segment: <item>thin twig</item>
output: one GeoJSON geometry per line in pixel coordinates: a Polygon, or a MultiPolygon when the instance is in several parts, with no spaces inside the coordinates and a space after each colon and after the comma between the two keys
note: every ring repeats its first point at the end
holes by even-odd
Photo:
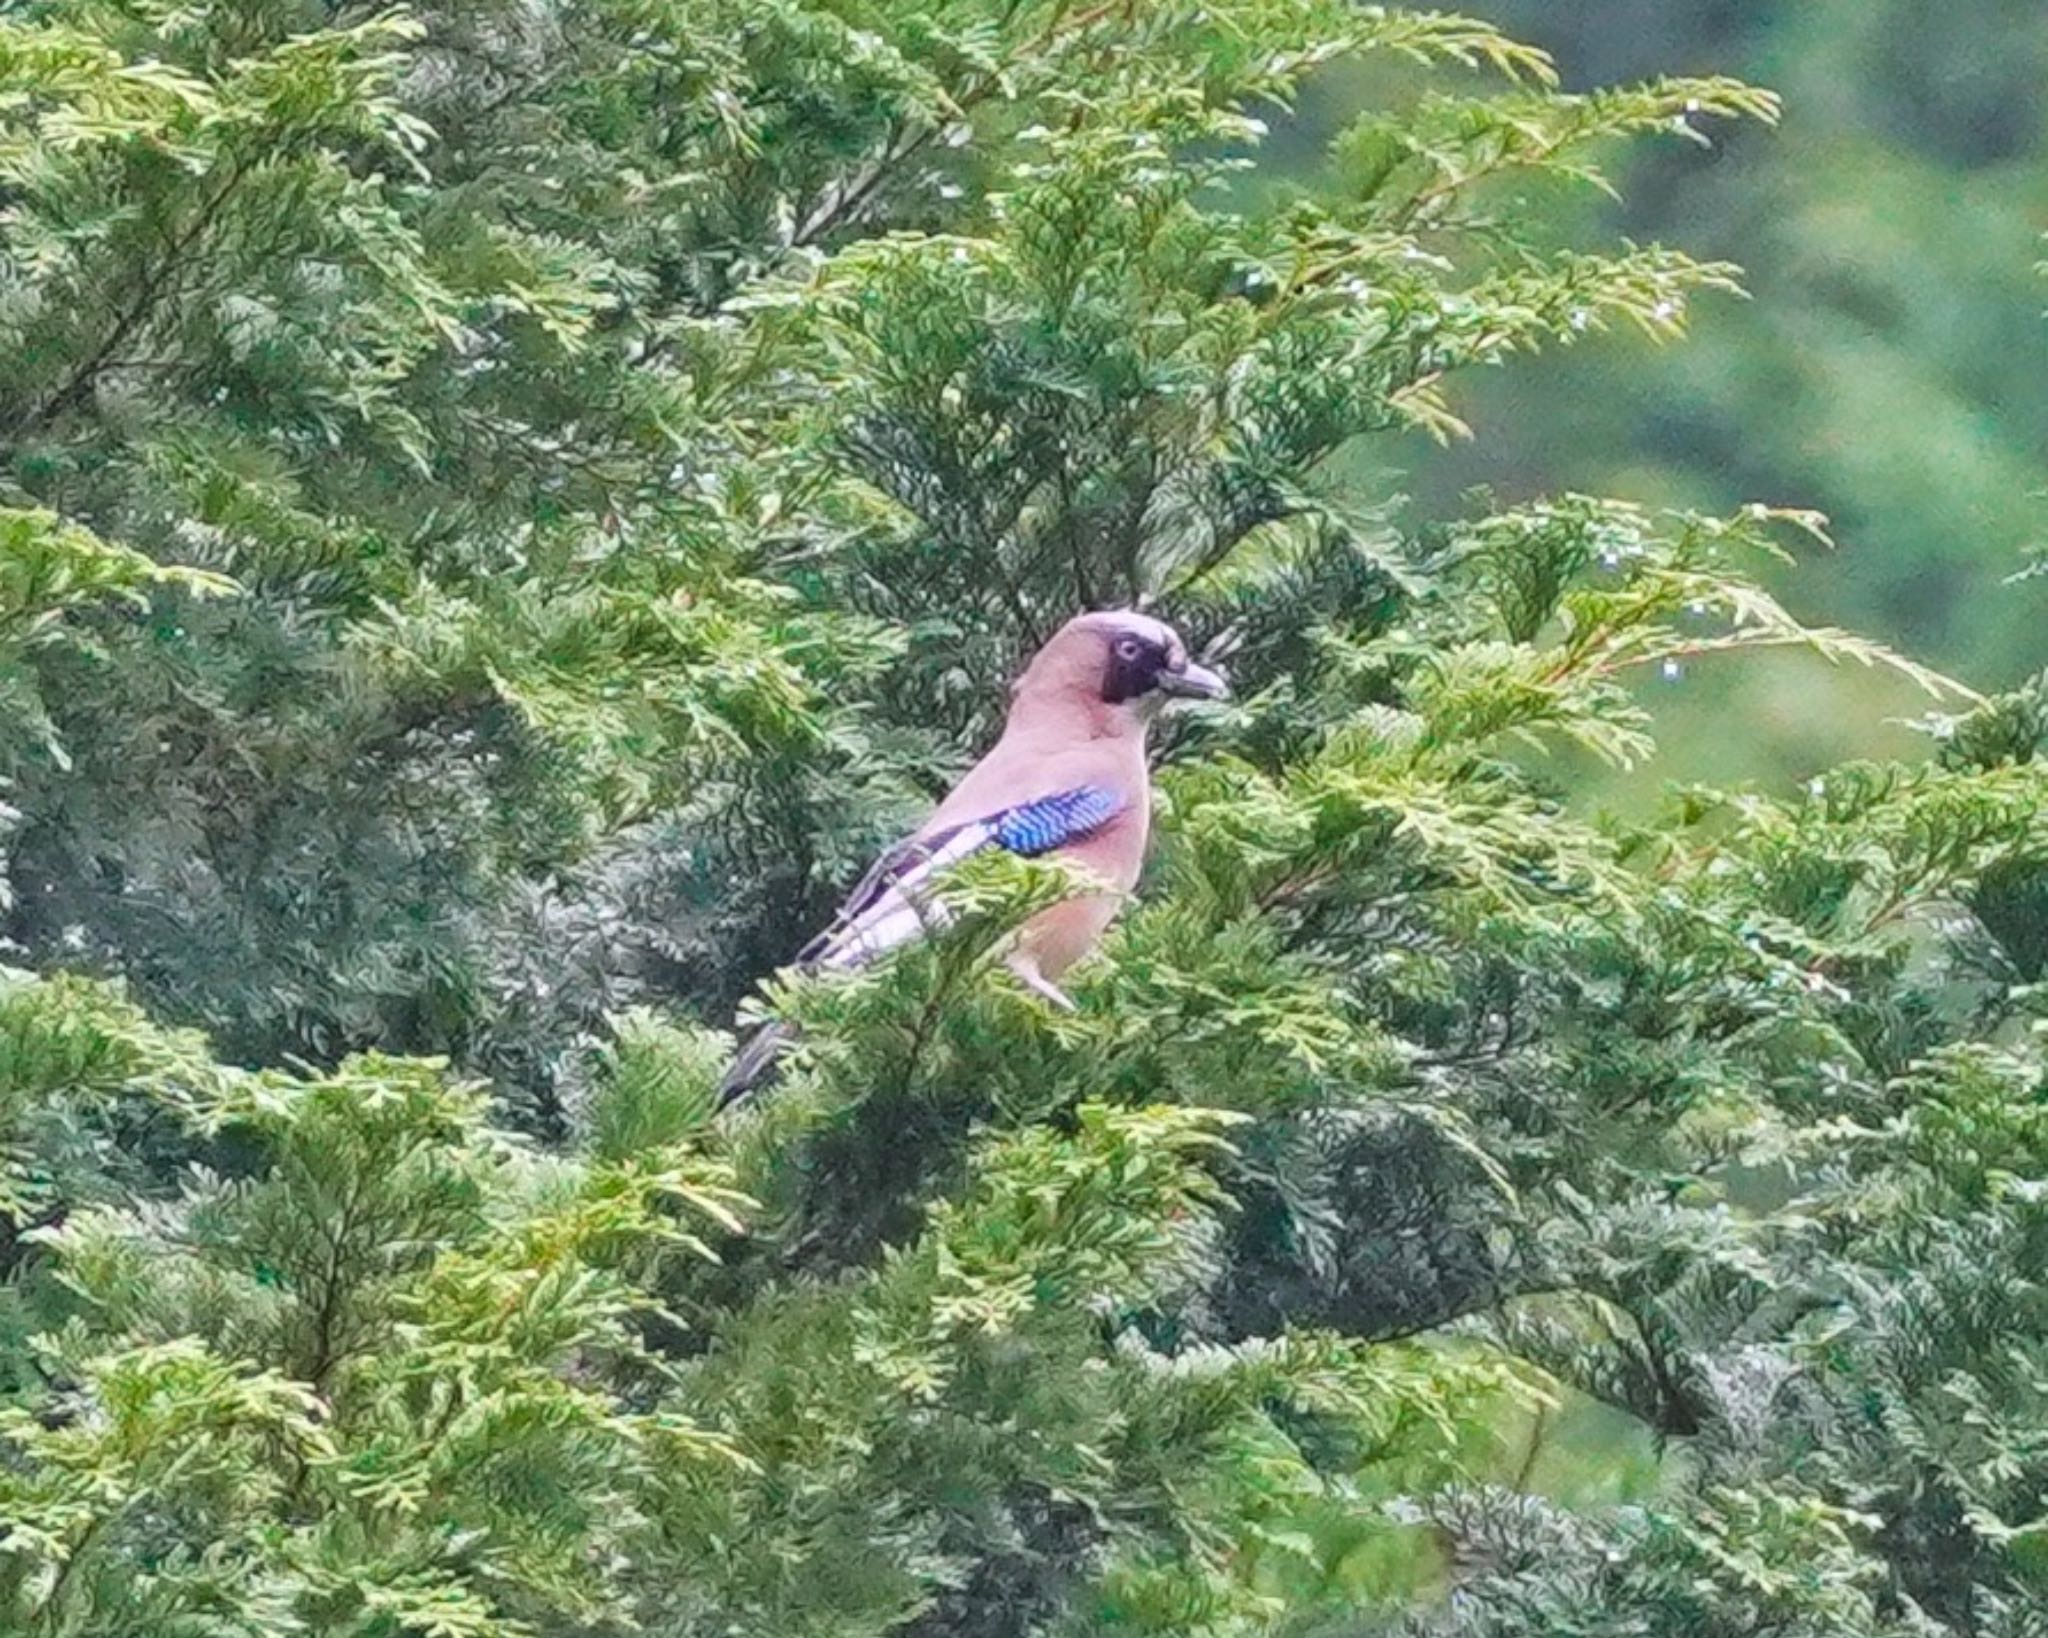
{"type": "Polygon", "coordinates": [[[239,160],[232,162],[220,186],[201,205],[183,231],[170,242],[161,261],[145,275],[135,297],[96,350],[74,370],[61,388],[18,422],[18,430],[29,430],[45,425],[74,408],[93,392],[98,380],[134,334],[150,318],[160,299],[173,287],[186,253],[211,225],[247,173],[247,166],[239,160]]]}

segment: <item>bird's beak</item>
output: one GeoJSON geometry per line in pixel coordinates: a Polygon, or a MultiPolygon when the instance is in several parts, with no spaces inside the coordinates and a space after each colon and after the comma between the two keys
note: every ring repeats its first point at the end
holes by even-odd
{"type": "Polygon", "coordinates": [[[1228,684],[1221,674],[1191,662],[1178,672],[1159,671],[1158,686],[1165,692],[1178,696],[1215,700],[1227,698],[1229,694],[1228,684]]]}

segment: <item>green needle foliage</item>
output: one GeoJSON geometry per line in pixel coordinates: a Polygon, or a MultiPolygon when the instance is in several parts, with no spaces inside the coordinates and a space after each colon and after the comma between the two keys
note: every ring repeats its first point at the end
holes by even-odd
{"type": "Polygon", "coordinates": [[[377,11],[288,0],[52,0],[0,18],[0,1134],[0,1629],[43,1637],[612,1638],[1418,1633],[1437,1638],[2032,1638],[2048,1591],[2048,827],[2040,688],[1985,698],[1849,633],[1800,623],[1759,578],[1825,526],[1800,511],[1663,512],[1577,495],[1420,524],[1356,475],[1415,434],[1456,437],[1459,377],[1609,327],[1667,339],[1736,272],[1654,246],[1570,245],[1529,196],[1594,182],[1628,141],[1776,114],[1769,95],[1719,78],[1562,95],[1546,58],[1462,17],[1313,0],[1091,6],[1023,0],[556,0],[377,11]],[[986,742],[1020,657],[1082,605],[1155,603],[1234,674],[1236,702],[1164,725],[1158,846],[1139,898],[1055,1017],[991,959],[1001,929],[1067,883],[1049,863],[961,871],[947,933],[858,978],[772,976],[845,888],[986,742]],[[1635,767],[1655,756],[1644,686],[1735,651],[1789,647],[1894,672],[1929,696],[1924,760],[1837,768],[1794,795],[1689,789],[1630,827],[1576,809],[1542,759],[1564,749],[1635,767]],[[1303,81],[1341,58],[1380,87],[1311,199],[1240,186],[1303,81]],[[803,1031],[776,1090],[714,1118],[733,1016],[760,986],[803,1031]]]}

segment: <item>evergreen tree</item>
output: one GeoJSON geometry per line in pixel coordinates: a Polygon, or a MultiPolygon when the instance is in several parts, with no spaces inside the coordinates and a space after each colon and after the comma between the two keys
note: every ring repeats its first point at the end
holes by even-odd
{"type": "Polygon", "coordinates": [[[1769,95],[1715,78],[1564,95],[1545,57],[1465,18],[1310,0],[1170,5],[662,0],[375,11],[277,0],[61,2],[0,16],[4,510],[0,515],[0,912],[0,1612],[22,1633],[418,1635],[1356,1633],[2013,1637],[2038,1630],[2048,1469],[2042,1294],[2048,856],[2038,687],[1986,699],[1848,633],[1800,625],[1757,577],[1822,523],[1803,512],[1667,513],[1576,495],[1419,525],[1342,462],[1408,431],[1455,435],[1457,376],[1612,325],[1668,338],[1734,271],[1660,248],[1560,246],[1522,192],[1590,179],[1621,142],[1776,111],[1769,95]],[[999,929],[1064,884],[1048,865],[962,871],[947,934],[860,978],[769,979],[850,880],[983,745],[1019,657],[1081,604],[1154,601],[1234,672],[1239,703],[1179,722],[1160,747],[1163,836],[1141,900],[1053,1017],[989,959],[999,929]],[[1689,789],[1637,826],[1579,813],[1538,755],[1563,746],[1633,766],[1655,751],[1636,685],[1713,653],[1790,646],[1894,671],[1932,696],[1924,761],[1837,768],[1794,797],[1689,789]],[[1384,88],[1313,199],[1232,191],[1305,76],[1342,57],[1380,65],[1384,88]],[[764,979],[803,1039],[775,1093],[713,1119],[734,1011],[764,979]],[[1638,1434],[1648,1476],[1626,1499],[1544,1469],[1546,1447],[1602,1409],[1638,1434]]]}

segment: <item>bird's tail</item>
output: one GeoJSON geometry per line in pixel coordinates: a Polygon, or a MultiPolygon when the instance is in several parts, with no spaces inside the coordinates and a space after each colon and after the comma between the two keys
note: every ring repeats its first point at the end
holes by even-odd
{"type": "Polygon", "coordinates": [[[718,1087],[716,1107],[722,1110],[772,1078],[778,1058],[785,1047],[795,1038],[794,1026],[772,1019],[758,1028],[740,1049],[718,1087]]]}

